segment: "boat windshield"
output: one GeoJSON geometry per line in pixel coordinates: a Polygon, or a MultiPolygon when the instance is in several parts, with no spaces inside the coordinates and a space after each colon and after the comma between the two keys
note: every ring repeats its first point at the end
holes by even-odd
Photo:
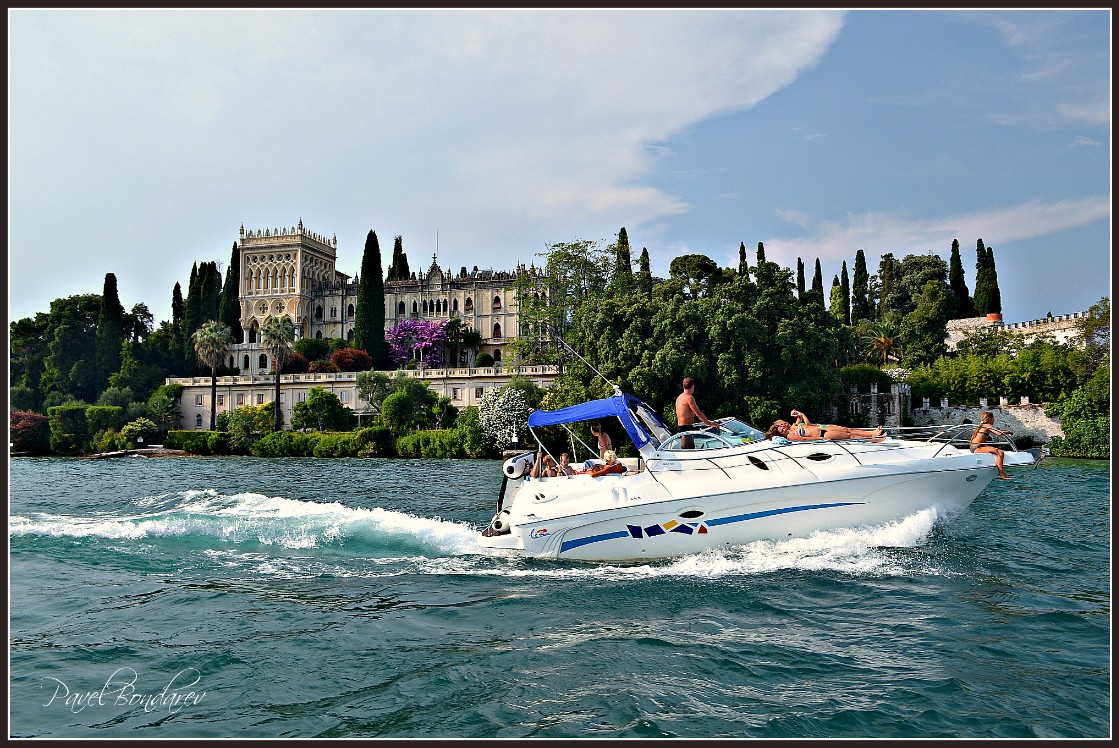
{"type": "Polygon", "coordinates": [[[695,450],[707,450],[727,448],[764,440],[764,434],[759,430],[733,418],[723,418],[716,421],[720,428],[716,431],[711,428],[702,428],[698,427],[692,431],[674,435],[662,442],[659,449],[669,451],[686,449],[681,445],[685,436],[689,437],[693,445],[690,449],[695,450]]]}
{"type": "Polygon", "coordinates": [[[630,406],[630,410],[638,420],[652,435],[654,439],[658,444],[662,443],[671,436],[671,432],[658,415],[651,411],[651,410],[643,401],[631,401],[630,406]]]}

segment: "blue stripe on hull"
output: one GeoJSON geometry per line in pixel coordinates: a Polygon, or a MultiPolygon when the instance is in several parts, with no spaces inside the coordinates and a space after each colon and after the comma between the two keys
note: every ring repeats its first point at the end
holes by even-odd
{"type": "MultiPolygon", "coordinates": [[[[705,520],[705,524],[709,526],[715,526],[751,520],[788,513],[838,507],[861,504],[865,502],[837,502],[833,503],[807,505],[762,511],[709,520],[705,520]]],[[[564,541],[559,550],[560,554],[572,549],[593,543],[609,540],[624,538],[636,538],[631,530],[627,530],[601,534],[572,540],[564,541]]]]}

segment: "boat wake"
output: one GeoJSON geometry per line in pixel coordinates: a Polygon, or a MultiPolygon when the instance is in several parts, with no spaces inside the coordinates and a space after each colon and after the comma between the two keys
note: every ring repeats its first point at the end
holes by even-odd
{"type": "Polygon", "coordinates": [[[356,508],[337,503],[321,503],[246,493],[223,495],[214,490],[196,490],[143,498],[134,505],[144,511],[127,515],[68,516],[37,513],[9,518],[9,538],[102,539],[116,543],[185,544],[194,547],[222,565],[245,565],[264,575],[289,576],[308,572],[306,557],[315,556],[319,572],[340,575],[375,576],[404,573],[486,575],[517,577],[636,579],[651,577],[713,578],[761,574],[784,570],[827,570],[858,575],[894,575],[914,572],[912,554],[899,558],[897,550],[922,546],[941,517],[935,507],[883,526],[818,532],[807,538],[765,541],[653,562],[624,564],[580,563],[489,557],[478,543],[478,528],[471,523],[424,517],[381,508],[356,508]]]}

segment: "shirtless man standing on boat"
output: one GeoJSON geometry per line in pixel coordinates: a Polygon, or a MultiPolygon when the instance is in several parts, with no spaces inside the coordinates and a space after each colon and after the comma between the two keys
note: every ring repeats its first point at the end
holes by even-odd
{"type": "MultiPolygon", "coordinates": [[[[685,377],[682,382],[683,391],[676,399],[675,404],[677,423],[677,433],[693,429],[697,418],[708,426],[718,428],[718,425],[708,419],[699,409],[694,394],[695,383],[693,378],[685,377]]],[[[691,436],[682,437],[681,449],[691,449],[695,446],[691,436]]]]}

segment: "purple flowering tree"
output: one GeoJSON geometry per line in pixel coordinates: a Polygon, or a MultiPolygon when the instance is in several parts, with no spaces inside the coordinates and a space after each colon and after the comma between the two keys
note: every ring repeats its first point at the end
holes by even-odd
{"type": "Polygon", "coordinates": [[[433,321],[408,319],[385,333],[385,339],[390,348],[390,354],[396,365],[405,366],[409,360],[418,360],[420,369],[439,367],[442,363],[443,353],[447,337],[447,320],[439,320],[433,321]]]}

